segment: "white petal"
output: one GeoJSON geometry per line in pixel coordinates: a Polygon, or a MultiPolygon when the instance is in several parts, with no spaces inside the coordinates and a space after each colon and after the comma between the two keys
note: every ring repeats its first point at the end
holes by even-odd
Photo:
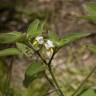
{"type": "Polygon", "coordinates": [[[51,40],[47,40],[45,44],[46,49],[49,49],[54,47],[53,42],[51,40]]]}
{"type": "Polygon", "coordinates": [[[39,44],[43,44],[44,42],[44,38],[42,36],[38,36],[35,38],[39,44]]]}

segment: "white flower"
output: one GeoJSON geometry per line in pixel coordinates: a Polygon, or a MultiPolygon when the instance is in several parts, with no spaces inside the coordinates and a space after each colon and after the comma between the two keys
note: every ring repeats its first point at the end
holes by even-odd
{"type": "Polygon", "coordinates": [[[45,44],[44,44],[46,49],[49,49],[54,47],[54,45],[52,41],[51,40],[47,40],[45,44]]]}
{"type": "Polygon", "coordinates": [[[36,40],[39,44],[43,44],[44,43],[44,39],[43,36],[38,36],[35,38],[36,40]]]}

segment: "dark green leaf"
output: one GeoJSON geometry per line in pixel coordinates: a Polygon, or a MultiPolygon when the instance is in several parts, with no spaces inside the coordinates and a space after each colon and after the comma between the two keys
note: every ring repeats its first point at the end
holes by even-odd
{"type": "Polygon", "coordinates": [[[45,66],[43,64],[34,62],[34,63],[31,64],[26,71],[25,75],[26,74],[28,76],[32,76],[40,72],[45,70],[45,66]]]}
{"type": "Polygon", "coordinates": [[[80,95],[78,96],[96,96],[96,94],[95,90],[91,89],[88,89],[88,90],[84,92],[80,95]]]}
{"type": "Polygon", "coordinates": [[[30,76],[26,76],[25,74],[25,79],[23,81],[24,86],[27,87],[32,83],[32,81],[36,79],[37,77],[37,75],[30,76]]]}
{"type": "Polygon", "coordinates": [[[83,38],[90,35],[92,33],[86,32],[74,32],[76,33],[71,33],[66,35],[61,39],[59,43],[60,43],[61,46],[65,45],[77,40],[78,39],[83,38]]]}
{"type": "Polygon", "coordinates": [[[96,54],[96,45],[88,45],[88,49],[92,52],[96,54]]]}
{"type": "Polygon", "coordinates": [[[46,67],[42,64],[40,63],[33,62],[27,69],[25,73],[25,77],[24,84],[26,87],[36,78],[37,78],[37,76],[40,72],[44,71],[46,67]]]}
{"type": "Polygon", "coordinates": [[[1,33],[0,36],[0,43],[3,44],[9,43],[13,43],[17,41],[21,38],[22,34],[19,32],[11,32],[9,33],[1,33]]]}
{"type": "Polygon", "coordinates": [[[5,56],[15,55],[19,55],[20,53],[20,51],[18,49],[14,48],[10,48],[6,49],[0,50],[0,57],[5,56]]]}
{"type": "Polygon", "coordinates": [[[28,28],[27,33],[28,38],[33,37],[34,37],[35,34],[39,25],[40,21],[37,19],[31,23],[28,28]]]}
{"type": "Polygon", "coordinates": [[[29,27],[27,31],[27,35],[28,39],[35,37],[43,32],[44,22],[40,22],[40,20],[36,19],[36,20],[32,22],[29,26],[29,27]]]}

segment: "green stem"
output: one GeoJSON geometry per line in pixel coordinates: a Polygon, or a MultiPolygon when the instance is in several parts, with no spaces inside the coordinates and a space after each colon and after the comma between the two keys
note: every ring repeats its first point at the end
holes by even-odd
{"type": "Polygon", "coordinates": [[[55,88],[55,87],[52,81],[47,75],[48,74],[44,73],[45,77],[52,87],[55,88]]]}
{"type": "MultiPolygon", "coordinates": [[[[43,58],[39,52],[34,49],[30,41],[26,42],[29,47],[32,48],[35,53],[36,51],[36,54],[40,57],[44,64],[46,64],[48,66],[50,74],[51,75],[54,82],[55,83],[51,85],[53,86],[55,84],[54,88],[56,86],[58,90],[58,91],[60,94],[60,96],[64,96],[64,95],[59,86],[53,73],[51,67],[51,63],[56,52],[54,52],[51,58],[48,63],[47,63],[45,59],[43,59],[43,58]]],[[[51,81],[51,83],[52,83],[52,82],[51,81]]]]}
{"type": "Polygon", "coordinates": [[[60,96],[64,96],[64,95],[58,84],[54,75],[52,71],[52,69],[50,65],[49,66],[48,65],[49,71],[51,75],[55,85],[57,88],[60,94],[60,96]]]}
{"type": "Polygon", "coordinates": [[[92,70],[84,80],[77,89],[71,96],[77,96],[79,91],[84,85],[86,82],[94,72],[95,70],[96,72],[96,65],[92,70]]]}
{"type": "Polygon", "coordinates": [[[54,57],[58,50],[59,49],[56,50],[55,48],[54,52],[51,57],[48,63],[48,65],[49,71],[54,82],[56,87],[57,87],[58,90],[60,94],[60,96],[64,96],[64,95],[58,84],[56,79],[52,71],[51,64],[52,61],[54,57]]]}

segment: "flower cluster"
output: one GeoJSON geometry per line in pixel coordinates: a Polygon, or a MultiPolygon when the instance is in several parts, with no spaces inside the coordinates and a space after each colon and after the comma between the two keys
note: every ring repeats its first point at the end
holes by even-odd
{"type": "Polygon", "coordinates": [[[41,45],[46,49],[46,53],[48,57],[52,55],[53,54],[53,50],[55,46],[54,45],[52,41],[48,39],[46,39],[41,35],[36,37],[35,38],[33,41],[33,45],[41,45]]]}

